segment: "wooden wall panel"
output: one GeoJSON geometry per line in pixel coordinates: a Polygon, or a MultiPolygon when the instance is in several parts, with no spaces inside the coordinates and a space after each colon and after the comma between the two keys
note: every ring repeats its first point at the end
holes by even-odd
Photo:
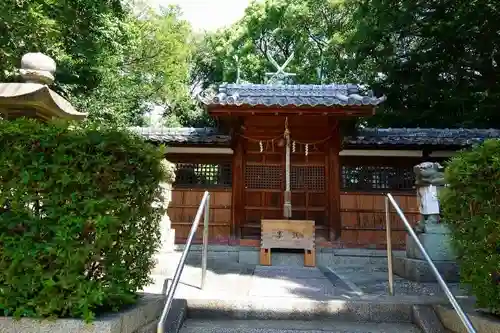
{"type": "MultiPolygon", "coordinates": [[[[317,226],[317,244],[336,247],[362,248],[373,249],[386,247],[384,199],[384,192],[348,192],[342,191],[340,195],[340,202],[341,238],[335,241],[328,234],[334,225],[317,226]]],[[[237,239],[242,238],[238,231],[250,236],[255,233],[255,240],[259,239],[260,232],[259,223],[243,225],[243,220],[250,219],[260,220],[264,203],[269,201],[269,210],[273,198],[268,198],[269,194],[254,196],[249,190],[245,200],[241,199],[240,215],[239,220],[235,219],[238,215],[232,208],[236,202],[232,191],[236,189],[235,182],[242,186],[243,172],[235,176],[233,164],[233,188],[207,188],[211,193],[211,214],[209,236],[211,243],[226,244],[230,243],[231,235],[237,239]],[[255,209],[248,210],[245,215],[244,206],[255,206],[255,209]]],[[[172,221],[172,226],[176,231],[176,243],[185,243],[188,234],[205,189],[201,188],[174,188],[172,195],[172,201],[169,208],[169,215],[172,221]]],[[[408,192],[394,192],[393,195],[412,224],[416,223],[419,218],[417,199],[412,190],[408,192]]],[[[302,206],[308,201],[312,212],[316,214],[318,209],[325,207],[331,207],[332,196],[325,197],[314,193],[309,193],[309,200],[299,193],[294,193],[292,204],[295,208],[302,206]]],[[[395,212],[391,209],[392,240],[394,249],[404,249],[406,234],[402,222],[395,212]]],[[[388,161],[384,158],[388,165],[412,166],[416,161],[409,159],[399,158],[388,161]]],[[[353,157],[348,161],[342,156],[342,163],[361,165],[365,163],[371,165],[376,163],[362,158],[355,161],[353,157]]],[[[276,218],[280,218],[282,213],[282,202],[277,202],[276,218]]],[[[202,228],[200,228],[196,236],[195,242],[200,242],[202,238],[202,228]]],[[[206,159],[207,163],[215,163],[219,157],[201,159],[200,163],[206,159]]],[[[262,154],[253,154],[257,161],[262,162],[262,154]]],[[[178,157],[179,161],[189,161],[188,157],[178,157]]],[[[301,212],[295,209],[294,214],[299,216],[301,212]]],[[[231,157],[221,155],[220,159],[227,159],[231,157]]],[[[250,133],[256,137],[259,133],[250,133]]],[[[317,156],[311,153],[310,158],[317,156]]],[[[322,160],[327,159],[322,154],[322,160]]],[[[317,137],[324,137],[323,133],[317,137]]],[[[269,214],[274,211],[268,210],[269,214]]]]}
{"type": "MultiPolygon", "coordinates": [[[[385,199],[384,193],[365,193],[343,192],[341,195],[341,207],[342,235],[338,243],[342,246],[356,248],[385,248],[386,244],[385,199]]],[[[398,203],[411,224],[414,226],[420,217],[418,207],[416,195],[409,194],[392,194],[398,203]]],[[[403,223],[395,211],[391,206],[390,215],[392,234],[392,244],[395,249],[404,249],[405,245],[406,233],[403,223]]]]}
{"type": "MultiPolygon", "coordinates": [[[[173,189],[172,194],[172,200],[169,206],[168,213],[172,222],[172,227],[176,233],[176,243],[180,244],[185,243],[203,196],[205,189],[173,189]]],[[[209,243],[227,244],[230,238],[231,226],[231,207],[232,193],[230,189],[217,189],[206,189],[211,193],[210,204],[209,235],[209,243]]],[[[203,219],[195,236],[195,243],[200,243],[202,239],[203,223],[203,219]]]]}
{"type": "MultiPolygon", "coordinates": [[[[384,193],[360,193],[342,192],[340,204],[342,227],[341,239],[328,243],[332,246],[337,247],[375,249],[384,249],[386,245],[384,193]]],[[[172,226],[176,231],[176,243],[181,244],[185,242],[203,195],[204,189],[174,189],[169,210],[169,215],[172,221],[172,226]]],[[[230,239],[232,215],[231,206],[232,193],[230,189],[216,189],[211,191],[209,241],[214,244],[228,244],[230,239]]],[[[409,194],[393,194],[411,224],[415,225],[419,218],[417,200],[416,195],[409,194]]],[[[392,208],[391,210],[392,243],[394,249],[405,249],[406,233],[402,222],[392,208]]],[[[202,227],[200,226],[195,238],[195,243],[200,243],[202,239],[202,227]]]]}

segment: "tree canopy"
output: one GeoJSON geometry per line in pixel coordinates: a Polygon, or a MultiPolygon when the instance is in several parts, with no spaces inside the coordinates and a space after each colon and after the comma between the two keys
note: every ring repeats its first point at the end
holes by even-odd
{"type": "Polygon", "coordinates": [[[194,58],[198,71],[194,73],[195,83],[202,79],[204,86],[225,81],[236,81],[238,66],[241,71],[241,78],[250,82],[259,83],[265,80],[265,72],[276,71],[267,58],[268,53],[279,63],[283,63],[293,51],[295,55],[293,62],[286,69],[297,74],[296,81],[305,84],[326,82],[334,80],[343,80],[348,72],[342,68],[344,64],[340,60],[343,54],[341,47],[343,36],[345,3],[339,2],[331,2],[320,0],[269,0],[264,2],[254,2],[247,8],[245,16],[231,27],[206,36],[201,48],[196,49],[201,55],[194,58]],[[207,50],[211,50],[211,54],[207,56],[207,50]],[[321,69],[322,75],[318,73],[321,69]]]}
{"type": "Polygon", "coordinates": [[[454,127],[500,127],[500,114],[496,111],[500,101],[500,24],[498,20],[500,8],[496,0],[463,1],[431,0],[361,0],[352,2],[354,29],[346,46],[355,56],[352,68],[372,68],[366,73],[368,82],[376,90],[389,96],[385,110],[377,119],[377,123],[387,126],[454,127]],[[384,77],[377,81],[375,77],[379,72],[384,77]]]}
{"type": "Polygon", "coordinates": [[[366,120],[373,126],[414,127],[500,127],[500,113],[496,112],[496,106],[500,104],[500,24],[498,20],[500,8],[495,0],[472,1],[422,0],[267,0],[252,3],[241,20],[228,29],[219,31],[206,37],[194,60],[197,69],[192,76],[192,81],[205,87],[225,81],[234,82],[239,68],[243,79],[256,83],[264,82],[264,72],[274,69],[266,58],[268,52],[282,63],[294,50],[297,56],[287,69],[297,73],[297,83],[355,83],[370,86],[376,93],[388,95],[388,100],[375,117],[366,120]]]}
{"type": "Polygon", "coordinates": [[[146,111],[155,105],[165,108],[177,122],[175,115],[187,113],[191,107],[188,85],[189,79],[189,61],[192,48],[188,42],[191,32],[189,24],[181,19],[179,8],[169,7],[156,12],[144,4],[113,0],[77,0],[69,2],[61,0],[8,0],[0,3],[0,31],[7,32],[0,34],[0,81],[16,80],[15,71],[23,54],[30,52],[42,52],[54,58],[58,66],[54,89],[66,97],[80,110],[89,113],[90,120],[127,124],[140,124],[146,111]]]}
{"type": "Polygon", "coordinates": [[[178,116],[188,112],[190,106],[188,93],[190,46],[187,42],[191,32],[188,23],[179,19],[180,13],[178,9],[173,7],[165,8],[158,12],[146,6],[136,15],[130,15],[123,21],[126,28],[127,40],[120,52],[105,59],[105,63],[101,64],[104,74],[99,89],[94,90],[79,101],[80,105],[90,112],[92,118],[102,120],[121,120],[127,123],[140,123],[145,112],[150,111],[153,105],[161,107],[169,111],[168,118],[176,124],[178,116]]]}
{"type": "Polygon", "coordinates": [[[267,0],[252,2],[241,19],[230,27],[209,33],[194,32],[176,7],[153,10],[139,0],[77,0],[70,2],[59,0],[7,0],[0,3],[0,75],[0,81],[15,80],[14,72],[22,55],[27,52],[40,51],[52,56],[58,64],[56,90],[68,98],[82,111],[90,112],[90,120],[140,125],[144,115],[154,107],[165,110],[163,122],[170,126],[191,126],[207,124],[208,118],[194,98],[200,90],[226,82],[234,82],[238,79],[254,83],[264,83],[266,72],[275,71],[267,55],[282,64],[292,52],[296,55],[286,70],[297,74],[295,83],[308,84],[333,83],[350,83],[361,84],[388,98],[375,117],[364,120],[372,126],[399,127],[500,127],[500,113],[495,111],[500,101],[500,9],[496,0],[453,1],[449,0],[267,0]]]}

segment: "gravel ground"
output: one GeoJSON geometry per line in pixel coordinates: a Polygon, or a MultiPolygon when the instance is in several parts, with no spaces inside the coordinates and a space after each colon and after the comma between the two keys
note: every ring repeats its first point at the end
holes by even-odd
{"type": "MultiPolygon", "coordinates": [[[[338,266],[331,269],[342,279],[347,280],[354,284],[366,294],[383,295],[388,295],[389,287],[387,271],[387,267],[370,265],[366,266],[338,266]]],[[[394,288],[395,294],[412,295],[412,296],[425,295],[431,296],[444,295],[444,292],[438,283],[425,283],[413,282],[394,275],[394,288]]],[[[448,286],[454,295],[459,296],[467,296],[466,290],[462,289],[458,283],[449,283],[448,286]]]]}

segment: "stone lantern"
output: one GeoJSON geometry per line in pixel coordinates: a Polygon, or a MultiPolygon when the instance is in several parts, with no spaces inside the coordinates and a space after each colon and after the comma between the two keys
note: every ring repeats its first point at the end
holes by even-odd
{"type": "Polygon", "coordinates": [[[24,82],[4,83],[0,83],[0,113],[4,119],[11,120],[20,117],[34,118],[39,120],[46,121],[57,118],[72,120],[84,120],[87,114],[76,111],[74,107],[64,98],[49,87],[54,81],[54,74],[56,70],[56,64],[53,59],[41,53],[28,53],[22,57],[19,73],[24,82]]]}
{"type": "MultiPolygon", "coordinates": [[[[416,178],[415,186],[416,185],[419,210],[421,217],[415,229],[418,238],[426,250],[429,256],[444,279],[448,282],[458,282],[459,278],[458,268],[450,244],[450,232],[446,225],[440,220],[439,192],[445,185],[443,168],[439,163],[429,162],[424,162],[414,167],[414,171],[416,178]]],[[[397,257],[394,261],[394,272],[398,275],[403,277],[409,280],[421,282],[435,282],[436,278],[432,273],[430,267],[426,261],[413,238],[408,234],[406,241],[406,257],[397,257]]]]}

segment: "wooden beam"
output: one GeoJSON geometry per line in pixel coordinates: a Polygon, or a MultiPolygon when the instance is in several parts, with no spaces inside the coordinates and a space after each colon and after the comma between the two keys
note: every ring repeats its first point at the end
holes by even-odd
{"type": "Polygon", "coordinates": [[[237,127],[233,133],[233,146],[234,152],[232,162],[232,205],[230,234],[232,239],[240,239],[240,228],[244,204],[243,206],[244,167],[243,163],[244,155],[244,147],[242,138],[238,135],[241,129],[237,127]]]}
{"type": "Polygon", "coordinates": [[[433,151],[429,153],[429,157],[438,158],[444,158],[451,157],[457,154],[457,151],[433,151]]]}
{"type": "Polygon", "coordinates": [[[329,232],[330,240],[334,240],[340,238],[341,228],[340,201],[340,161],[339,152],[341,148],[341,135],[338,120],[330,119],[329,123],[333,130],[332,133],[332,137],[328,142],[328,152],[327,156],[328,160],[327,167],[328,173],[326,178],[328,189],[328,214],[330,231],[329,232]]]}
{"type": "Polygon", "coordinates": [[[234,151],[230,148],[210,147],[174,147],[168,146],[166,149],[166,154],[207,154],[232,155],[234,151]]]}
{"type": "Polygon", "coordinates": [[[371,150],[367,149],[363,150],[364,149],[348,149],[340,151],[339,156],[375,156],[398,157],[422,157],[423,155],[422,150],[383,150],[375,149],[371,150]]]}
{"type": "Polygon", "coordinates": [[[215,106],[208,109],[209,114],[213,116],[243,116],[266,115],[273,116],[308,115],[336,116],[341,117],[349,117],[372,116],[375,110],[373,106],[323,107],[306,107],[304,108],[292,106],[278,107],[273,106],[273,107],[241,105],[243,106],[215,106]]]}

